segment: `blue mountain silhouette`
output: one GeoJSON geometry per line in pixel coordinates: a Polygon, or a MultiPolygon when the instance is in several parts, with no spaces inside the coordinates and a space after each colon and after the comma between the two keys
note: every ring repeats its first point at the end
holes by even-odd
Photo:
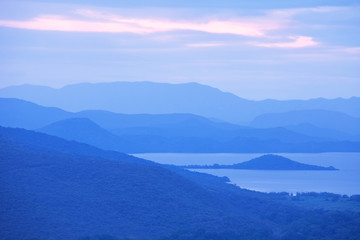
{"type": "Polygon", "coordinates": [[[251,122],[251,126],[258,127],[263,127],[267,128],[271,127],[290,126],[308,124],[310,124],[319,128],[325,128],[334,130],[350,134],[360,134],[360,118],[355,118],[348,115],[344,113],[332,111],[322,110],[304,110],[300,111],[293,111],[281,113],[269,113],[261,115],[257,117],[251,122]]]}
{"type": "Polygon", "coordinates": [[[282,101],[274,100],[252,101],[241,98],[233,94],[220,91],[218,89],[196,83],[174,84],[147,82],[113,82],[109,83],[98,83],[94,84],[86,83],[70,85],[57,89],[47,87],[28,85],[16,86],[0,89],[0,97],[7,97],[24,99],[41,105],[48,106],[58,107],[68,111],[99,110],[105,110],[118,113],[127,113],[131,114],[142,113],[156,114],[179,113],[190,113],[203,116],[209,118],[221,119],[229,122],[238,123],[250,121],[255,117],[264,113],[283,112],[298,110],[320,109],[343,112],[356,117],[360,117],[360,98],[340,99],[326,99],[296,100],[282,101]]]}
{"type": "Polygon", "coordinates": [[[160,115],[138,114],[119,114],[103,111],[85,111],[77,113],[68,112],[57,109],[44,107],[17,99],[0,99],[0,124],[13,127],[23,127],[40,131],[67,139],[90,144],[104,149],[121,151],[129,153],[152,152],[311,152],[334,151],[359,151],[359,142],[353,142],[308,135],[291,131],[284,128],[273,128],[259,129],[240,126],[224,122],[214,121],[198,116],[190,114],[170,114],[160,115]]]}

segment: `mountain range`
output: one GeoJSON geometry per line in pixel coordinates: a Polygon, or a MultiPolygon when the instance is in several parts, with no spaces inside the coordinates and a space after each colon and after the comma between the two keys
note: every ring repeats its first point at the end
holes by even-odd
{"type": "Polygon", "coordinates": [[[292,111],[281,113],[269,113],[258,116],[252,121],[250,125],[254,127],[262,128],[277,127],[292,127],[305,124],[310,124],[316,127],[321,128],[342,132],[350,134],[360,134],[360,118],[355,118],[348,115],[344,113],[332,111],[324,110],[304,110],[300,111],[292,111]]]}
{"type": "Polygon", "coordinates": [[[18,127],[35,130],[67,139],[90,144],[105,149],[131,153],[154,152],[312,152],[335,151],[359,151],[360,142],[356,141],[356,136],[344,133],[341,138],[337,138],[313,134],[308,135],[297,129],[293,131],[284,127],[264,128],[255,128],[217,121],[191,114],[121,114],[98,110],[77,112],[78,113],[69,112],[56,108],[45,107],[29,102],[17,99],[0,98],[0,125],[11,127],[18,127]],[[351,141],[346,137],[355,139],[351,141]]]}
{"type": "Polygon", "coordinates": [[[175,84],[146,82],[111,82],[109,83],[85,83],[65,86],[58,89],[48,87],[31,85],[12,86],[0,89],[0,97],[13,98],[18,98],[36,103],[44,106],[57,107],[69,111],[98,110],[104,110],[117,113],[136,114],[158,114],[181,113],[188,113],[238,124],[248,122],[261,114],[305,110],[325,110],[342,112],[354,117],[360,117],[360,98],[355,97],[347,99],[325,99],[321,98],[306,100],[289,100],[285,101],[273,100],[252,101],[241,98],[231,93],[223,92],[218,89],[196,83],[175,84]]]}

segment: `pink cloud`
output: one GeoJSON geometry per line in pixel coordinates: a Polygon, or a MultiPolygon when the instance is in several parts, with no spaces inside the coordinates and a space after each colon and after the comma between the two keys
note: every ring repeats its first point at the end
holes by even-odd
{"type": "Polygon", "coordinates": [[[85,19],[72,19],[61,16],[47,15],[42,15],[33,19],[25,21],[16,21],[0,20],[0,26],[6,27],[45,31],[62,31],[85,32],[90,32],[127,33],[142,34],[171,31],[186,30],[199,31],[216,34],[231,34],[244,36],[257,37],[264,36],[267,31],[280,28],[280,24],[272,22],[260,21],[252,21],[244,19],[219,20],[197,21],[186,21],[163,19],[128,18],[115,15],[105,14],[89,10],[79,10],[75,12],[87,18],[85,19]]]}
{"type": "Polygon", "coordinates": [[[224,44],[220,43],[194,43],[192,44],[187,44],[188,47],[213,47],[224,46],[224,44]]]}
{"type": "Polygon", "coordinates": [[[360,47],[340,47],[332,49],[333,52],[345,53],[350,54],[360,54],[360,47]]]}
{"type": "Polygon", "coordinates": [[[294,37],[290,37],[288,38],[293,40],[292,42],[288,42],[270,43],[252,43],[252,45],[259,46],[259,47],[276,48],[300,48],[311,47],[315,46],[319,44],[318,42],[314,41],[312,37],[304,36],[298,36],[294,37]]]}
{"type": "Polygon", "coordinates": [[[50,31],[62,31],[85,32],[107,32],[111,33],[126,32],[142,34],[152,32],[151,29],[147,29],[143,27],[139,26],[135,26],[131,24],[126,23],[112,22],[90,21],[78,20],[67,19],[61,16],[48,15],[44,15],[37,18],[27,21],[0,21],[0,26],[25,29],[31,30],[50,31]]]}
{"type": "Polygon", "coordinates": [[[322,7],[308,8],[296,8],[280,9],[267,11],[270,16],[275,16],[284,18],[288,19],[298,14],[311,13],[323,13],[336,12],[349,10],[349,7],[334,7],[320,6],[322,7]]]}

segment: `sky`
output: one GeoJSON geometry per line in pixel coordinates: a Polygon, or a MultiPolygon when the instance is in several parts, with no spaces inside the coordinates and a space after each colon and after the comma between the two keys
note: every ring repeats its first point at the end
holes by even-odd
{"type": "Polygon", "coordinates": [[[257,0],[251,1],[229,0],[138,0],[115,0],[111,1],[91,0],[74,0],[34,1],[0,0],[0,88],[13,85],[30,84],[57,87],[84,82],[145,81],[175,83],[198,82],[251,100],[270,99],[288,99],[331,98],[360,96],[360,1],[322,0],[257,0]]]}

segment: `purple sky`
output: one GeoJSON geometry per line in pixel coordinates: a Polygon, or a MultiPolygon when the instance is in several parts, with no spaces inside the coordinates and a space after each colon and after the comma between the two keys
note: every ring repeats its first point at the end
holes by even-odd
{"type": "Polygon", "coordinates": [[[330,98],[360,96],[360,6],[354,1],[271,1],[259,0],[252,3],[240,3],[236,0],[222,1],[163,1],[159,0],[139,1],[32,1],[0,0],[0,87],[27,83],[57,87],[80,82],[137,81],[148,81],[173,83],[196,82],[212,86],[248,99],[304,99],[318,97],[330,98]]]}

